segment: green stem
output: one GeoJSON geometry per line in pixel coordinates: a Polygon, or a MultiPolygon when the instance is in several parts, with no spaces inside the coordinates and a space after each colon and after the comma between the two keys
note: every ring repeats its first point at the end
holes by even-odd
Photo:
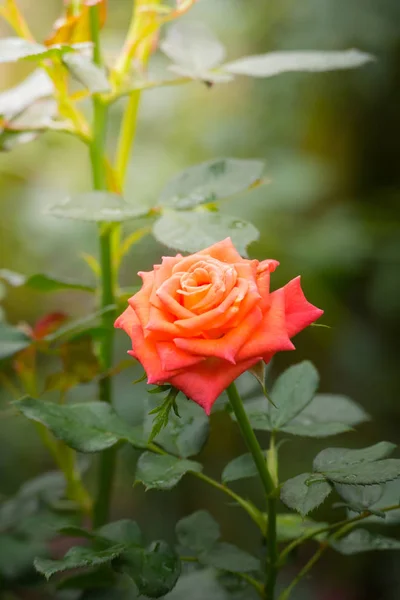
{"type": "Polygon", "coordinates": [[[278,600],[288,600],[294,588],[299,582],[312,568],[321,557],[329,545],[325,543],[320,546],[320,547],[314,554],[311,558],[303,568],[293,580],[289,586],[281,593],[278,600]]]}
{"type": "Polygon", "coordinates": [[[268,469],[263,453],[247,416],[240,396],[234,383],[227,388],[227,393],[232,407],[238,422],[241,432],[250,451],[259,474],[267,497],[268,520],[267,525],[267,561],[265,591],[265,600],[273,600],[277,573],[277,550],[276,527],[276,487],[273,478],[268,469]]]}
{"type": "MultiPolygon", "coordinates": [[[[274,593],[278,569],[278,559],[277,536],[276,524],[277,520],[277,501],[276,494],[268,495],[267,504],[267,509],[268,515],[266,541],[267,539],[267,554],[266,577],[265,592],[266,598],[274,599],[274,593]]],[[[272,432],[270,438],[270,445],[267,454],[267,464],[276,490],[279,486],[278,473],[278,464],[277,453],[275,445],[275,433],[272,432]]]]}
{"type": "Polygon", "coordinates": [[[119,187],[123,188],[125,181],[130,155],[131,154],[136,133],[138,112],[141,94],[140,89],[131,94],[126,107],[121,126],[120,136],[118,142],[115,170],[117,175],[119,187]]]}
{"type": "Polygon", "coordinates": [[[35,423],[37,431],[44,445],[49,451],[53,457],[55,462],[64,475],[67,485],[66,494],[69,499],[77,503],[80,507],[83,513],[90,515],[92,507],[92,501],[86,489],[83,484],[79,473],[76,467],[76,452],[64,444],[55,439],[48,429],[43,425],[39,423],[35,423]]]}
{"type": "MultiPolygon", "coordinates": [[[[263,514],[251,503],[247,501],[232,490],[214,479],[200,472],[190,471],[190,474],[214,487],[231,498],[245,510],[264,534],[265,530],[265,519],[263,514]]],[[[151,452],[162,455],[167,455],[168,453],[154,443],[150,443],[147,448],[151,452]]]]}
{"type": "MultiPolygon", "coordinates": [[[[126,107],[122,121],[118,143],[115,167],[115,171],[119,188],[123,191],[130,157],[133,149],[133,143],[136,135],[137,121],[141,93],[140,90],[131,94],[126,107]]],[[[113,230],[112,245],[114,252],[119,252],[121,232],[121,228],[118,224],[113,230]]]]}
{"type": "MultiPolygon", "coordinates": [[[[372,515],[368,510],[352,518],[343,520],[323,527],[318,529],[313,530],[288,544],[281,553],[279,559],[279,565],[284,566],[287,557],[295,548],[309,540],[313,539],[318,535],[329,532],[333,529],[352,524],[356,524],[372,515]]],[[[399,509],[400,505],[393,505],[379,510],[382,512],[388,512],[399,509]]]]}
{"type": "Polygon", "coordinates": [[[232,490],[226,486],[213,479],[206,475],[200,472],[196,472],[192,471],[191,474],[207,483],[213,487],[224,493],[229,496],[247,512],[252,519],[262,531],[265,531],[265,519],[262,513],[251,503],[247,501],[232,490]]]}
{"type": "MultiPolygon", "coordinates": [[[[279,600],[288,600],[293,590],[296,586],[309,572],[316,563],[330,546],[329,541],[323,541],[318,549],[285,590],[279,595],[279,600]]],[[[372,514],[368,511],[364,513],[344,522],[337,523],[317,531],[321,533],[337,526],[342,525],[336,532],[331,535],[331,540],[337,540],[350,531],[360,522],[372,514]]],[[[382,512],[388,512],[399,509],[400,505],[394,505],[382,509],[382,512]]]]}
{"type": "Polygon", "coordinates": [[[90,27],[91,39],[93,43],[93,61],[96,65],[101,66],[102,64],[101,52],[100,37],[100,21],[99,8],[98,4],[97,4],[90,7],[89,14],[90,27]]]}
{"type": "Polygon", "coordinates": [[[80,14],[81,6],[81,0],[72,0],[71,5],[72,16],[77,16],[80,14]]]}
{"type": "MultiPolygon", "coordinates": [[[[107,117],[107,108],[100,95],[94,94],[93,99],[93,135],[90,147],[90,152],[93,180],[93,186],[95,190],[107,190],[107,183],[104,160],[107,117]]],[[[111,500],[113,476],[115,470],[116,448],[114,447],[103,452],[100,458],[97,495],[94,506],[93,526],[98,527],[108,520],[111,500]]],[[[111,242],[112,226],[101,222],[98,229],[100,249],[100,262],[101,308],[115,304],[115,286],[111,242]]],[[[114,316],[111,311],[104,314],[102,319],[103,323],[104,333],[101,343],[100,358],[104,372],[112,368],[114,328],[113,329],[114,316]]],[[[90,7],[90,25],[93,44],[93,60],[98,66],[102,64],[99,34],[99,18],[98,5],[90,7]]],[[[99,381],[99,392],[100,400],[112,404],[112,382],[111,377],[107,376],[99,381]]]]}

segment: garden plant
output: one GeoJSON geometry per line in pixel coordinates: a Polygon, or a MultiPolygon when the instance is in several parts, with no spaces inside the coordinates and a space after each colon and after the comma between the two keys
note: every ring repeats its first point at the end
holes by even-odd
{"type": "Polygon", "coordinates": [[[102,46],[102,33],[114,4],[105,0],[70,0],[46,40],[35,40],[16,0],[5,0],[0,13],[16,33],[0,41],[0,63],[23,61],[34,67],[26,80],[0,95],[1,147],[5,152],[50,130],[78,138],[86,147],[94,188],[49,206],[46,213],[56,218],[89,221],[98,240],[98,257],[85,256],[97,282],[97,287],[40,273],[28,276],[3,269],[0,274],[5,286],[23,286],[43,294],[59,290],[84,292],[93,297],[93,311],[78,320],[68,319],[62,311],[49,313],[32,326],[0,322],[2,382],[13,395],[11,410],[30,420],[58,469],[24,483],[17,494],[0,504],[0,596],[8,600],[28,597],[91,600],[120,600],[167,597],[186,600],[190,588],[206,589],[211,580],[221,598],[283,600],[296,597],[298,583],[315,568],[321,555],[332,549],[347,556],[371,550],[400,550],[400,541],[383,533],[379,525],[395,523],[400,510],[400,459],[391,458],[396,446],[386,440],[362,449],[329,447],[318,453],[308,471],[282,482],[279,467],[280,444],[289,436],[326,438],[351,430],[369,417],[359,405],[344,396],[318,393],[320,375],[310,361],[298,362],[292,337],[310,325],[323,336],[330,317],[304,297],[300,281],[301,261],[291,281],[279,289],[274,284],[274,272],[280,264],[272,257],[248,258],[247,247],[260,236],[253,223],[219,212],[220,203],[239,193],[270,184],[263,160],[212,157],[170,178],[152,207],[144,209],[123,192],[141,106],[148,90],[164,86],[208,86],[227,86],[236,77],[267,78],[286,72],[367,68],[373,57],[359,50],[327,51],[277,51],[228,61],[224,47],[205,24],[189,19],[195,0],[135,0],[125,41],[115,57],[108,57],[102,46]],[[219,491],[221,498],[247,514],[250,527],[258,528],[260,543],[251,553],[221,539],[219,524],[207,510],[200,510],[177,521],[175,542],[143,539],[139,517],[112,521],[110,515],[118,451],[129,444],[139,453],[134,484],[168,492],[184,478],[196,478],[219,491]],[[228,413],[240,431],[249,451],[226,464],[219,480],[206,475],[198,456],[208,439],[209,423],[220,410],[228,413]],[[131,383],[131,402],[146,405],[144,423],[132,425],[116,411],[113,378],[123,370],[130,370],[137,361],[149,386],[146,397],[131,383]],[[132,275],[132,289],[119,287],[120,263],[141,239],[151,234],[166,248],[152,269],[132,275]],[[259,507],[235,491],[233,481],[258,476],[265,500],[259,507]],[[125,102],[117,149],[108,149],[109,113],[116,102],[125,102]],[[330,497],[343,510],[333,523],[315,521],[308,515],[330,497]],[[271,383],[268,367],[275,353],[292,350],[293,364],[271,383]],[[301,545],[313,543],[315,552],[297,572],[285,570],[301,545]],[[72,403],[67,396],[75,385],[96,381],[98,394],[72,403]],[[149,75],[148,64],[159,51],[167,57],[168,68],[159,80],[149,75]],[[241,393],[235,381],[248,371],[254,378],[253,391],[241,393]],[[114,343],[117,335],[131,356],[115,363],[114,343]],[[39,367],[56,357],[61,369],[42,376],[39,367]],[[123,235],[122,222],[139,223],[127,237],[123,235]],[[254,432],[268,432],[269,444],[265,449],[254,432]],[[95,485],[87,481],[88,464],[95,472],[95,485]],[[62,555],[53,552],[56,544],[64,543],[62,555]]]}

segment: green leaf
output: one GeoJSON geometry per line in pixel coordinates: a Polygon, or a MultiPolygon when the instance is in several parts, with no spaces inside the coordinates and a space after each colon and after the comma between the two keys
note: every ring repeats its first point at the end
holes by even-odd
{"type": "Polygon", "coordinates": [[[135,521],[128,519],[121,519],[121,520],[104,525],[95,531],[96,534],[113,542],[125,544],[142,545],[142,535],[139,526],[135,521]]]}
{"type": "Polygon", "coordinates": [[[333,470],[337,470],[343,467],[350,467],[364,463],[368,463],[385,458],[391,454],[397,446],[389,442],[381,442],[372,446],[362,449],[327,448],[319,453],[314,460],[313,465],[314,471],[320,472],[324,472],[333,470]]]}
{"type": "Polygon", "coordinates": [[[91,47],[91,43],[63,44],[58,44],[51,46],[47,46],[18,37],[11,37],[0,40],[0,63],[6,63],[15,62],[22,59],[44,60],[50,58],[61,58],[68,54],[87,49],[91,47]]]}
{"type": "MultiPolygon", "coordinates": [[[[378,513],[386,507],[400,504],[400,479],[389,481],[383,484],[383,493],[379,500],[368,508],[378,513]]],[[[400,509],[386,512],[385,511],[383,519],[381,516],[373,515],[367,518],[365,522],[372,523],[376,522],[382,525],[396,525],[400,523],[400,509]]],[[[355,512],[349,509],[349,518],[355,516],[355,512]]],[[[364,487],[362,488],[366,490],[374,486],[364,487]]],[[[359,512],[358,508],[356,512],[359,512]]]]}
{"type": "Polygon", "coordinates": [[[19,287],[24,285],[26,281],[26,276],[22,274],[12,271],[8,269],[0,269],[0,278],[8,284],[13,287],[19,287]]]}
{"type": "Polygon", "coordinates": [[[23,58],[42,54],[47,51],[46,46],[17,37],[11,37],[9,38],[4,38],[0,40],[0,63],[6,63],[15,62],[23,58]]]}
{"type": "MultiPolygon", "coordinates": [[[[259,396],[245,402],[244,407],[251,424],[252,428],[256,430],[271,431],[275,428],[271,420],[270,406],[265,396],[259,396]]],[[[233,418],[235,418],[233,414],[233,418]]]]}
{"type": "Polygon", "coordinates": [[[369,508],[379,501],[384,491],[384,485],[370,485],[366,486],[356,485],[351,485],[335,484],[335,488],[343,500],[355,510],[361,512],[369,508]]]}
{"type": "Polygon", "coordinates": [[[3,279],[13,287],[17,287],[26,286],[39,291],[48,292],[58,291],[65,289],[69,289],[81,291],[94,292],[95,288],[92,286],[88,286],[81,283],[55,278],[44,274],[36,274],[31,276],[27,276],[4,269],[0,269],[0,278],[3,279]]]}
{"type": "Polygon", "coordinates": [[[46,555],[46,547],[42,542],[35,540],[29,540],[6,534],[0,535],[0,579],[13,580],[24,575],[32,571],[33,560],[38,554],[42,555],[46,555]]]}
{"type": "Polygon", "coordinates": [[[56,217],[64,218],[83,221],[98,222],[120,222],[148,214],[148,209],[128,204],[121,196],[112,193],[100,191],[93,191],[66,198],[62,203],[48,207],[45,211],[46,214],[56,217]]]}
{"type": "Polygon", "coordinates": [[[65,280],[58,279],[44,274],[36,274],[27,278],[25,285],[33,289],[45,292],[52,292],[66,289],[90,292],[94,292],[95,288],[92,286],[85,285],[81,283],[65,280]]]}
{"type": "Polygon", "coordinates": [[[305,535],[311,534],[312,532],[321,529],[328,524],[323,522],[318,522],[308,519],[296,514],[277,514],[277,534],[278,542],[287,542],[305,535]]]}
{"type": "Polygon", "coordinates": [[[133,549],[125,553],[123,558],[127,565],[123,568],[133,579],[141,595],[147,596],[151,598],[158,598],[166,594],[173,589],[181,573],[181,565],[179,557],[165,542],[161,541],[154,542],[146,549],[139,548],[133,549]]]}
{"type": "Polygon", "coordinates": [[[25,61],[41,61],[45,59],[61,60],[64,59],[65,55],[69,55],[77,52],[83,50],[87,50],[91,48],[92,44],[89,42],[80,42],[82,43],[70,44],[57,44],[45,47],[43,52],[33,54],[23,57],[25,61]]]}
{"type": "Polygon", "coordinates": [[[39,69],[35,71],[19,84],[12,88],[6,90],[0,94],[0,113],[8,122],[17,115],[24,112],[26,109],[37,101],[52,96],[54,91],[54,85],[52,81],[45,71],[39,69]]]}
{"type": "Polygon", "coordinates": [[[180,520],[176,526],[176,533],[179,544],[184,548],[193,552],[197,555],[202,552],[210,550],[220,536],[220,529],[218,524],[210,514],[206,511],[200,510],[180,520]]]}
{"type": "Polygon", "coordinates": [[[249,188],[261,178],[264,168],[264,162],[253,160],[241,160],[229,158],[220,158],[191,167],[174,177],[166,186],[160,195],[160,205],[170,207],[176,210],[186,210],[205,203],[214,203],[219,200],[241,192],[249,188]]]}
{"type": "Polygon", "coordinates": [[[226,72],[237,75],[245,75],[253,77],[269,77],[281,74],[287,72],[319,72],[342,69],[356,68],[374,60],[373,56],[355,49],[351,49],[344,51],[278,51],[265,54],[245,57],[224,65],[222,68],[226,72]]]}
{"type": "Polygon", "coordinates": [[[214,567],[214,568],[231,572],[248,572],[257,571],[259,568],[259,560],[242,550],[233,545],[223,542],[219,542],[214,545],[210,551],[201,554],[199,557],[200,562],[205,565],[214,567]]]}
{"type": "Polygon", "coordinates": [[[111,92],[111,87],[104,70],[98,66],[88,57],[80,54],[75,53],[73,54],[67,54],[63,56],[63,62],[66,66],[73,77],[91,92],[94,93],[111,92]]]}
{"type": "MultiPolygon", "coordinates": [[[[157,436],[157,443],[163,447],[167,452],[178,455],[185,458],[198,454],[207,440],[209,432],[209,420],[201,407],[185,398],[180,398],[176,400],[178,409],[179,417],[173,412],[170,412],[168,422],[164,429],[157,436]]],[[[146,417],[145,426],[145,431],[150,432],[152,425],[151,415],[146,417]]]]}
{"type": "Polygon", "coordinates": [[[345,424],[336,422],[328,423],[322,423],[314,422],[301,414],[291,422],[281,428],[280,431],[286,433],[298,436],[305,437],[324,438],[347,432],[354,430],[350,426],[345,424]]]}
{"type": "Polygon", "coordinates": [[[157,240],[168,247],[186,252],[196,252],[227,237],[231,237],[233,243],[239,252],[245,256],[247,246],[252,242],[257,240],[259,236],[258,230],[250,223],[237,218],[213,212],[178,212],[172,211],[163,215],[155,224],[153,228],[153,234],[157,240]]]}
{"type": "MultiPolygon", "coordinates": [[[[62,590],[66,589],[79,590],[89,590],[88,595],[80,596],[80,600],[84,598],[95,598],[92,594],[96,594],[95,599],[100,600],[100,598],[104,598],[104,600],[113,600],[112,591],[111,593],[110,587],[115,589],[118,584],[117,574],[109,567],[102,565],[89,571],[76,574],[64,577],[57,585],[57,589],[62,590]],[[108,596],[101,595],[108,592],[108,596]],[[105,590],[100,588],[106,588],[105,590]]],[[[132,581],[131,585],[134,589],[134,584],[132,581]]],[[[132,600],[132,597],[128,599],[132,600]]]]}
{"type": "Polygon", "coordinates": [[[38,558],[34,561],[34,565],[37,571],[45,576],[47,580],[54,574],[71,569],[86,567],[95,567],[110,562],[121,555],[125,548],[121,543],[110,547],[106,549],[96,550],[90,548],[80,547],[72,547],[61,560],[54,560],[38,558]]]}
{"type": "MultiPolygon", "coordinates": [[[[42,131],[52,130],[75,134],[70,122],[64,119],[59,119],[58,108],[55,98],[47,97],[42,97],[28,104],[22,112],[12,115],[10,119],[2,122],[2,129],[0,129],[0,150],[8,151],[18,144],[28,143],[36,138],[42,131]]],[[[36,93],[40,95],[40,90],[36,93]]]]}
{"type": "Polygon", "coordinates": [[[369,551],[384,550],[400,550],[400,541],[395,539],[394,539],[370,532],[364,529],[356,529],[343,538],[337,541],[332,541],[331,544],[335,550],[345,555],[351,555],[369,551]]]}
{"type": "Polygon", "coordinates": [[[169,386],[157,386],[154,390],[150,390],[149,393],[161,393],[168,390],[167,396],[162,404],[157,406],[149,412],[149,416],[155,415],[152,422],[148,443],[152,442],[155,437],[165,428],[167,427],[171,413],[171,410],[179,419],[180,417],[176,402],[176,398],[179,392],[180,391],[169,386]]]}
{"type": "Polygon", "coordinates": [[[60,499],[64,493],[66,485],[64,475],[59,471],[49,471],[25,482],[20,488],[15,496],[3,503],[0,507],[0,529],[7,526],[12,527],[20,522],[22,517],[28,516],[37,510],[39,504],[48,504],[53,503],[60,499]]]}
{"type": "Polygon", "coordinates": [[[324,481],[316,482],[309,485],[306,483],[312,475],[308,473],[304,473],[286,481],[281,488],[281,501],[287,506],[300,513],[303,517],[316,508],[325,500],[332,490],[328,482],[324,481]]]}
{"type": "Polygon", "coordinates": [[[11,357],[31,344],[32,340],[24,333],[17,328],[0,321],[0,360],[11,357]]]}
{"type": "Polygon", "coordinates": [[[12,150],[15,146],[25,144],[35,140],[37,136],[37,132],[28,131],[20,132],[8,130],[0,130],[0,151],[4,152],[8,152],[12,150]]]}
{"type": "Polygon", "coordinates": [[[390,455],[396,447],[394,444],[387,442],[381,442],[372,446],[362,449],[357,450],[338,448],[329,448],[324,450],[318,454],[313,463],[314,471],[321,473],[328,479],[333,482],[351,485],[368,485],[381,483],[400,477],[400,459],[392,459],[380,460],[390,455]]]}
{"type": "Polygon", "coordinates": [[[317,394],[304,410],[291,421],[281,428],[281,431],[295,435],[309,437],[326,437],[353,430],[351,425],[356,425],[365,421],[369,420],[369,416],[358,404],[346,397],[339,395],[317,394]]]}
{"type": "Polygon", "coordinates": [[[270,407],[271,420],[275,429],[279,429],[288,423],[300,413],[313,399],[319,383],[319,376],[317,371],[310,361],[304,361],[287,369],[276,381],[271,392],[271,397],[273,402],[277,408],[270,407]]]}
{"type": "Polygon", "coordinates": [[[193,570],[188,573],[183,573],[179,579],[176,586],[172,592],[167,596],[165,600],[224,600],[228,599],[227,592],[221,583],[219,575],[213,568],[206,568],[199,570],[193,570]]]}
{"type": "Polygon", "coordinates": [[[104,315],[115,312],[116,306],[114,305],[109,305],[107,307],[78,319],[70,321],[64,326],[59,328],[53,333],[46,336],[46,341],[53,342],[62,342],[62,343],[76,339],[80,336],[88,334],[93,337],[101,331],[101,327],[94,327],[90,325],[104,315]]]}
{"type": "Polygon", "coordinates": [[[387,459],[374,462],[370,462],[362,463],[343,468],[339,470],[327,470],[323,473],[326,478],[333,482],[351,485],[368,485],[381,483],[399,478],[400,476],[400,459],[387,459]]]}
{"type": "MultiPolygon", "coordinates": [[[[79,600],[141,600],[138,594],[137,587],[131,578],[127,574],[122,574],[117,577],[114,576],[114,580],[110,586],[102,589],[89,589],[81,596],[79,596],[79,600]]],[[[101,570],[100,578],[105,579],[107,573],[103,567],[101,570]]],[[[95,574],[92,570],[93,578],[95,578],[95,574]]],[[[83,589],[77,586],[76,586],[76,589],[83,589]]],[[[57,586],[63,588],[63,584],[62,585],[57,586]]],[[[75,579],[79,579],[77,575],[75,579]]],[[[74,596],[71,600],[75,600],[74,596]]],[[[68,600],[68,596],[67,598],[64,600],[68,600]]]]}
{"type": "Polygon", "coordinates": [[[317,423],[325,423],[334,422],[353,426],[364,422],[370,420],[370,417],[361,406],[346,396],[333,394],[316,394],[314,398],[302,412],[301,414],[313,421],[317,423]]]}
{"type": "Polygon", "coordinates": [[[267,391],[266,386],[266,374],[267,370],[266,363],[262,360],[261,360],[248,370],[248,374],[249,373],[255,377],[262,389],[264,396],[269,400],[267,391]]]}
{"type": "Polygon", "coordinates": [[[168,455],[163,455],[153,454],[149,452],[145,452],[140,457],[137,464],[136,481],[143,483],[147,490],[154,488],[159,489],[168,490],[175,486],[185,474],[192,471],[197,472],[202,472],[202,464],[185,459],[181,459],[168,455]]]}
{"type": "Polygon", "coordinates": [[[210,73],[210,70],[215,68],[221,63],[225,56],[225,48],[208,28],[200,22],[187,22],[183,21],[175,24],[169,27],[167,31],[166,36],[160,45],[160,49],[176,64],[170,66],[170,70],[184,76],[207,81],[218,81],[221,79],[224,81],[231,79],[226,73],[221,75],[210,73]]]}
{"type": "MultiPolygon", "coordinates": [[[[351,426],[369,419],[367,413],[353,401],[343,396],[317,394],[305,408],[289,422],[279,428],[281,432],[287,433],[298,436],[322,438],[353,430],[351,426]]],[[[245,409],[253,428],[259,430],[271,431],[275,428],[272,419],[279,414],[269,408],[265,398],[259,396],[245,403],[245,409]]]]}
{"type": "Polygon", "coordinates": [[[58,438],[74,449],[83,452],[98,452],[110,447],[121,441],[125,441],[138,448],[145,448],[147,444],[143,439],[139,428],[131,426],[118,416],[109,404],[102,402],[93,402],[77,404],[58,405],[53,403],[27,397],[13,403],[28,419],[42,423],[58,438]]]}
{"type": "MultiPolygon", "coordinates": [[[[23,518],[19,512],[19,520],[13,530],[14,534],[22,538],[30,538],[39,541],[49,541],[56,537],[58,531],[64,528],[72,527],[79,523],[79,516],[74,512],[63,512],[55,506],[53,510],[48,508],[41,508],[32,514],[23,518]]],[[[70,508],[75,507],[71,502],[70,508]]]]}
{"type": "Polygon", "coordinates": [[[252,477],[257,476],[258,472],[251,454],[245,454],[234,459],[229,463],[226,466],[223,471],[221,479],[225,483],[226,483],[240,479],[252,477]]]}

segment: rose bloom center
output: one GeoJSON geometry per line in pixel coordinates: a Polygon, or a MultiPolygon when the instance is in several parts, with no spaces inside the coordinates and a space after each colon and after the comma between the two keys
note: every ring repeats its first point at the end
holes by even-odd
{"type": "Polygon", "coordinates": [[[186,308],[197,314],[200,314],[213,308],[219,304],[222,298],[232,290],[236,283],[237,279],[237,274],[235,268],[211,257],[210,259],[197,262],[186,272],[180,274],[180,289],[177,290],[178,297],[178,301],[186,308]]]}

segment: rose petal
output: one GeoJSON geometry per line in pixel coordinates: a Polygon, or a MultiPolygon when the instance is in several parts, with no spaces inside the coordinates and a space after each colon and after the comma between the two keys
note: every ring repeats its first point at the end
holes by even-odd
{"type": "Polygon", "coordinates": [[[262,359],[261,357],[254,357],[252,359],[233,365],[228,362],[218,358],[214,359],[209,359],[193,367],[189,368],[184,372],[174,376],[170,379],[170,383],[180,390],[188,397],[203,407],[207,415],[210,414],[212,406],[220,394],[240,375],[262,359]]]}
{"type": "Polygon", "coordinates": [[[147,375],[147,384],[161,384],[169,381],[171,376],[178,373],[179,371],[164,370],[159,356],[157,350],[157,343],[150,337],[144,338],[141,327],[139,324],[133,326],[132,341],[132,349],[129,353],[137,359],[142,365],[147,375]]]}
{"type": "Polygon", "coordinates": [[[254,307],[256,305],[261,309],[261,297],[258,291],[256,284],[250,281],[249,284],[249,288],[248,292],[242,302],[239,304],[237,313],[235,314],[233,318],[226,323],[226,326],[231,327],[235,327],[239,326],[242,321],[247,315],[254,307]]]}
{"type": "Polygon", "coordinates": [[[138,318],[136,317],[134,309],[130,305],[125,310],[116,320],[113,327],[123,329],[127,333],[129,337],[132,337],[132,331],[133,325],[138,322],[138,318]]]}
{"type": "Polygon", "coordinates": [[[192,337],[198,336],[210,329],[223,326],[228,320],[232,318],[239,309],[239,305],[246,295],[248,290],[248,281],[239,278],[237,286],[233,288],[226,298],[215,308],[202,314],[193,317],[189,319],[176,320],[176,325],[190,332],[192,337]]]}
{"type": "Polygon", "coordinates": [[[175,371],[195,365],[206,359],[201,356],[195,356],[177,347],[173,342],[164,341],[162,342],[156,342],[156,348],[161,361],[162,369],[166,371],[175,371]]]}
{"type": "Polygon", "coordinates": [[[155,333],[159,339],[164,339],[166,334],[170,337],[168,338],[185,335],[185,331],[181,328],[175,325],[175,318],[165,310],[156,307],[150,304],[149,316],[149,320],[144,330],[145,338],[151,332],[155,333]],[[157,334],[163,334],[160,338],[157,334]]]}
{"type": "Polygon", "coordinates": [[[233,364],[237,364],[235,358],[237,353],[253,333],[263,318],[261,310],[256,306],[253,311],[236,327],[229,330],[224,336],[217,339],[203,339],[175,338],[174,342],[178,348],[197,355],[211,357],[219,357],[233,364]]]}
{"type": "Polygon", "coordinates": [[[240,350],[237,356],[237,360],[246,360],[256,355],[261,356],[274,352],[289,350],[293,350],[294,346],[290,340],[286,329],[285,308],[285,295],[282,288],[270,295],[271,301],[270,308],[265,312],[262,321],[254,334],[240,350]]]}
{"type": "Polygon", "coordinates": [[[132,343],[132,350],[127,352],[132,356],[138,360],[142,365],[148,377],[148,384],[162,383],[168,380],[171,375],[176,373],[176,371],[166,371],[162,368],[161,361],[158,355],[155,341],[151,338],[144,338],[143,331],[140,322],[133,309],[129,306],[120,317],[115,321],[115,327],[124,329],[131,339],[132,343]]]}
{"type": "Polygon", "coordinates": [[[260,305],[263,310],[265,310],[269,307],[270,301],[269,293],[270,291],[270,273],[275,271],[276,267],[279,265],[278,261],[268,259],[258,264],[257,271],[257,278],[256,278],[258,290],[262,298],[261,304],[260,305]]]}
{"type": "MultiPolygon", "coordinates": [[[[307,301],[302,290],[301,285],[300,276],[298,276],[283,287],[285,299],[285,308],[286,326],[289,336],[292,337],[318,319],[322,315],[324,311],[316,307],[307,301]]],[[[276,294],[278,292],[274,292],[270,295],[276,294]]]]}
{"type": "Polygon", "coordinates": [[[275,271],[278,266],[280,265],[279,261],[278,261],[274,259],[266,259],[262,261],[261,260],[257,268],[257,272],[260,273],[264,271],[267,271],[271,273],[275,271]]]}
{"type": "Polygon", "coordinates": [[[149,318],[149,300],[152,292],[154,280],[154,271],[150,272],[139,272],[138,275],[142,278],[143,282],[142,288],[133,296],[128,301],[130,305],[134,310],[143,328],[147,325],[149,318]]]}
{"type": "Polygon", "coordinates": [[[154,281],[153,290],[150,299],[151,304],[159,308],[162,308],[162,304],[156,293],[157,291],[164,282],[170,278],[173,273],[173,267],[181,260],[182,256],[179,254],[174,257],[163,257],[161,265],[154,265],[154,281]]]}
{"type": "Polygon", "coordinates": [[[240,255],[233,244],[231,239],[232,238],[228,237],[221,241],[216,243],[209,247],[197,253],[203,255],[208,255],[212,257],[225,263],[236,263],[247,262],[240,255]]]}
{"type": "Polygon", "coordinates": [[[168,311],[179,319],[185,319],[196,316],[195,314],[180,304],[180,299],[177,293],[181,286],[180,279],[180,275],[176,274],[168,279],[157,289],[156,293],[157,297],[161,300],[163,307],[167,309],[168,311]]]}

